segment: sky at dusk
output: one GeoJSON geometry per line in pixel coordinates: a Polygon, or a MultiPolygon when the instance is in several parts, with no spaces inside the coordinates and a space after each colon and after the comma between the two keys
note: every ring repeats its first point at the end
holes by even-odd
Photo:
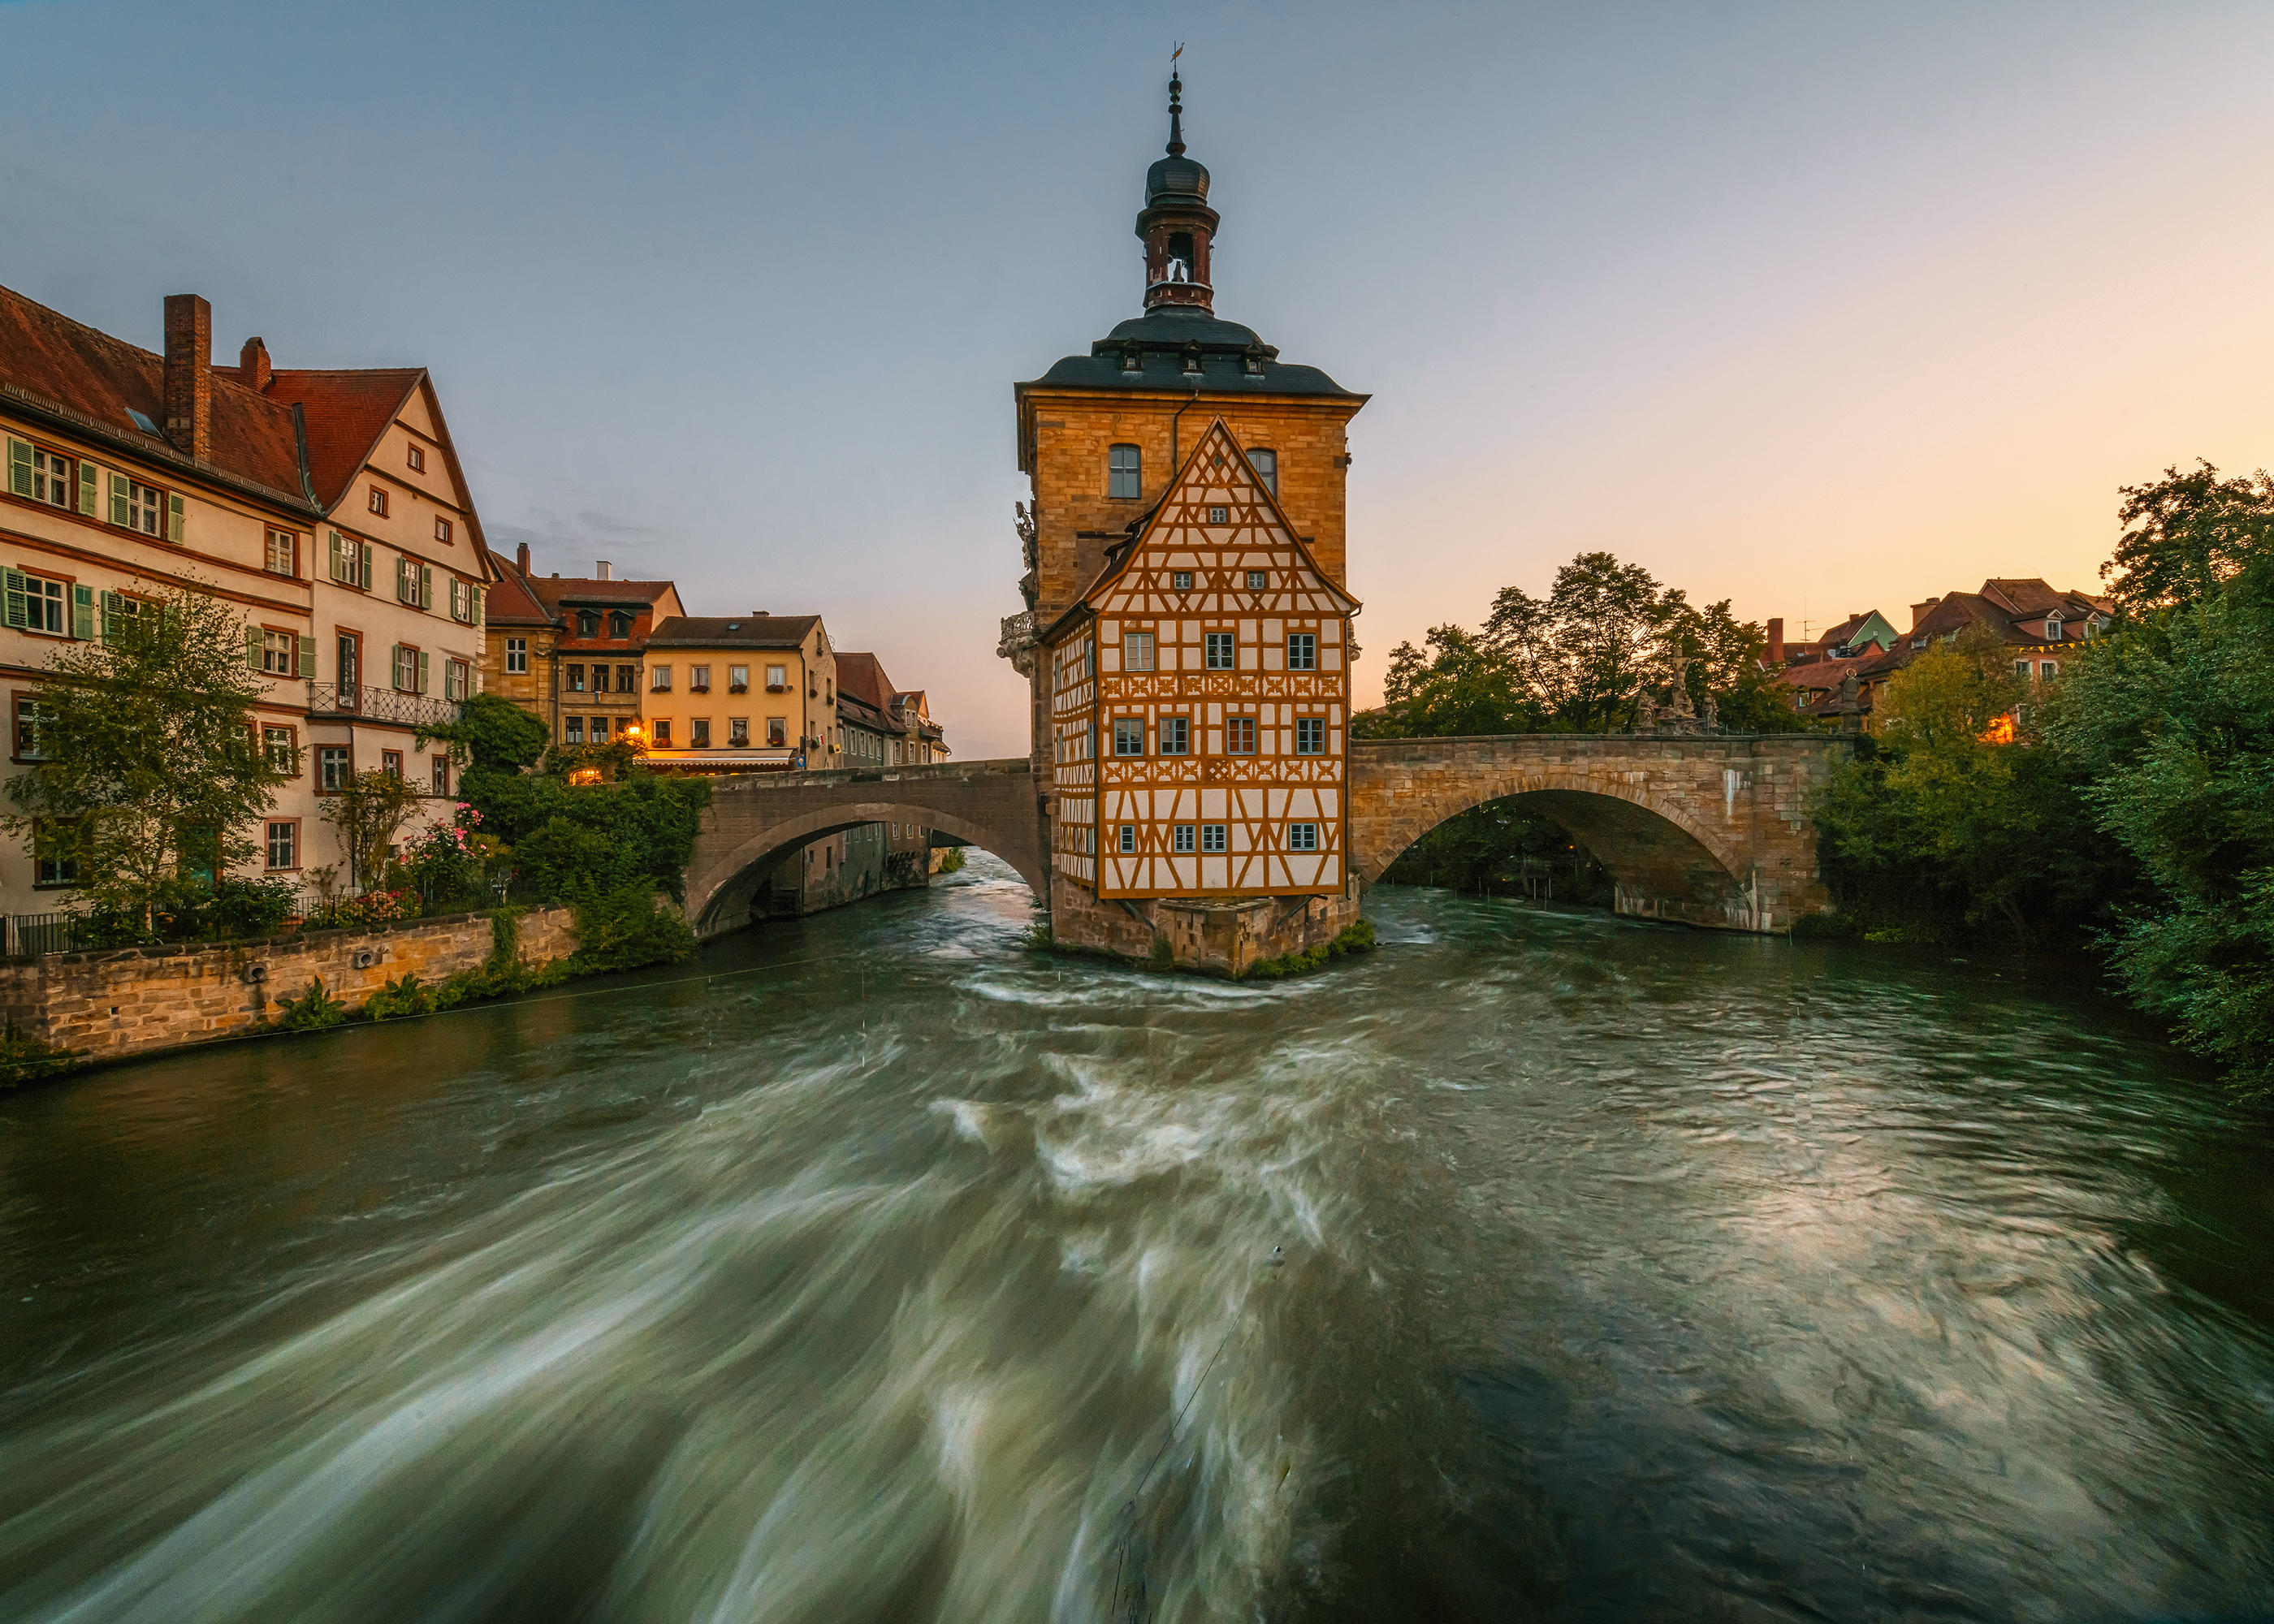
{"type": "Polygon", "coordinates": [[[1188,141],[1214,177],[1216,311],[1374,400],[1352,425],[1350,585],[1363,602],[1359,699],[1375,700],[1389,648],[1447,619],[1474,623],[1502,584],[1543,591],[1559,561],[1604,548],[1743,617],[1817,626],[2007,575],[2089,588],[2115,538],[2116,487],[2200,455],[2236,471],[2274,461],[2274,213],[2263,206],[2274,131],[2274,5],[1059,6],[293,5],[0,2],[0,283],[154,350],[168,292],[209,297],[221,360],[258,332],[280,367],[420,365],[432,368],[493,546],[530,542],[540,569],[674,577],[693,613],[821,611],[841,647],[875,649],[901,685],[926,688],[960,756],[1024,753],[1023,682],[994,655],[998,618],[1019,609],[1012,388],[1139,311],[1141,177],[1163,145],[1168,49],[1184,40],[1188,141]]]}

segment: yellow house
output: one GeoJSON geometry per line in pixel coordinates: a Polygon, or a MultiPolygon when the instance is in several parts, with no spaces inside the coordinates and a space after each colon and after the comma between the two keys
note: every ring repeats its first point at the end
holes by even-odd
{"type": "Polygon", "coordinates": [[[836,659],[820,616],[756,614],[739,617],[672,617],[658,623],[647,641],[644,763],[652,769],[705,773],[830,769],[845,765],[839,745],[836,659]]]}

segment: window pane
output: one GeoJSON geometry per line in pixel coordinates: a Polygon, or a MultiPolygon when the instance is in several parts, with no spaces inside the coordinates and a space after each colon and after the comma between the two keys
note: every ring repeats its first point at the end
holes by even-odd
{"type": "Polygon", "coordinates": [[[1182,717],[1163,718],[1160,725],[1161,753],[1164,756],[1182,756],[1189,753],[1189,719],[1182,717]]]}
{"type": "Polygon", "coordinates": [[[1276,455],[1274,449],[1255,449],[1249,453],[1250,461],[1265,486],[1276,496],[1276,455]]]}
{"type": "Polygon", "coordinates": [[[1316,637],[1314,634],[1296,634],[1289,636],[1287,649],[1287,665],[1290,670],[1315,670],[1316,637]]]}
{"type": "Polygon", "coordinates": [[[1227,753],[1233,755],[1254,755],[1256,750],[1255,718],[1246,717],[1227,718],[1226,726],[1227,753]]]}

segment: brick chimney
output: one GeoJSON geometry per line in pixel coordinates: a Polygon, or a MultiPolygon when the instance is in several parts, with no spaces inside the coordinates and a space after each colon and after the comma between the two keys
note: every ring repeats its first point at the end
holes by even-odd
{"type": "Polygon", "coordinates": [[[264,341],[258,335],[246,340],[241,350],[239,365],[240,380],[245,386],[257,391],[266,391],[272,379],[273,370],[264,341]]]}
{"type": "Polygon", "coordinates": [[[1912,629],[1916,630],[1924,615],[1938,605],[1942,599],[1938,596],[1911,605],[1912,629]]]}
{"type": "Polygon", "coordinates": [[[201,297],[191,294],[169,295],[164,301],[163,431],[177,448],[200,462],[210,459],[212,321],[210,304],[201,297]]]}
{"type": "Polygon", "coordinates": [[[596,562],[596,578],[602,581],[613,580],[612,565],[610,560],[602,560],[596,562]]]}
{"type": "Polygon", "coordinates": [[[1786,663],[1786,652],[1784,636],[1784,623],[1781,618],[1772,618],[1766,621],[1767,651],[1767,662],[1772,670],[1782,669],[1786,663]]]}
{"type": "Polygon", "coordinates": [[[529,545],[525,541],[518,545],[516,554],[516,563],[519,573],[525,577],[529,575],[531,568],[531,553],[529,545]]]}

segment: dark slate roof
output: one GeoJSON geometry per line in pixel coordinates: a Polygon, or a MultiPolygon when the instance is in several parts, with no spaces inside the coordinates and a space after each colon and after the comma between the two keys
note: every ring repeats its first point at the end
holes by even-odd
{"type": "Polygon", "coordinates": [[[815,615],[767,615],[726,617],[673,617],[658,624],[647,642],[648,648],[697,647],[798,648],[821,617],[815,615]]]}
{"type": "Polygon", "coordinates": [[[1028,387],[1065,387],[1189,393],[1195,376],[1184,369],[1187,352],[1197,344],[1201,357],[1201,386],[1209,391],[1362,397],[1344,389],[1321,369],[1278,362],[1276,348],[1263,343],[1254,330],[1202,312],[1164,307],[1120,323],[1087,355],[1065,357],[1028,387]],[[1126,370],[1124,357],[1133,348],[1141,357],[1141,371],[1126,370]],[[1260,375],[1246,371],[1247,359],[1256,354],[1263,360],[1260,375]]]}

